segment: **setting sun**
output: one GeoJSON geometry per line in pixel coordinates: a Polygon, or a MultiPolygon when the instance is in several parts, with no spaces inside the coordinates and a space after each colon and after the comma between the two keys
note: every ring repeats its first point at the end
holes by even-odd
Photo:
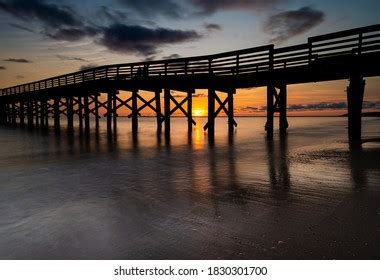
{"type": "Polygon", "coordinates": [[[202,109],[194,109],[193,112],[193,116],[198,117],[207,116],[207,114],[206,110],[202,109]]]}

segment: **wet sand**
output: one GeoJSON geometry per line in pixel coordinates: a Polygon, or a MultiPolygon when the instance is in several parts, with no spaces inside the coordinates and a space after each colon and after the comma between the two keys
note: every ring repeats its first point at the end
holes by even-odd
{"type": "Polygon", "coordinates": [[[139,139],[132,139],[129,120],[121,120],[116,137],[108,138],[103,129],[98,136],[69,138],[64,132],[58,138],[51,133],[0,127],[0,259],[380,259],[380,131],[379,120],[375,118],[363,118],[363,148],[350,149],[347,142],[345,118],[289,118],[291,128],[287,137],[275,136],[273,141],[267,141],[263,129],[265,118],[238,118],[239,127],[232,140],[227,137],[226,119],[220,118],[217,123],[215,143],[211,145],[199,125],[189,140],[184,119],[174,119],[170,141],[156,136],[154,119],[141,119],[139,139]]]}

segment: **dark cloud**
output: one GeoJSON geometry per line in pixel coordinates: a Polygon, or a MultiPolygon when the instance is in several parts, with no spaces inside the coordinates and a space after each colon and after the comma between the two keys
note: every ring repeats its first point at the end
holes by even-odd
{"type": "Polygon", "coordinates": [[[264,107],[259,107],[261,108],[257,107],[251,106],[248,106],[244,107],[238,107],[237,110],[243,112],[247,112],[251,113],[256,112],[261,112],[265,111],[264,107]]]}
{"type": "MultiPolygon", "coordinates": [[[[345,102],[319,102],[321,103],[301,104],[291,104],[287,107],[289,111],[313,111],[334,110],[343,110],[347,109],[347,103],[345,102]]],[[[267,108],[267,106],[254,107],[255,106],[247,106],[245,107],[238,107],[237,110],[241,112],[255,113],[256,112],[265,112],[267,108]]],[[[363,109],[380,109],[380,102],[364,101],[363,104],[363,109]]]]}
{"type": "Polygon", "coordinates": [[[108,21],[113,22],[119,22],[120,20],[124,21],[128,18],[127,13],[119,10],[115,10],[110,8],[106,6],[101,6],[98,12],[97,13],[100,17],[108,21]]]}
{"type": "Polygon", "coordinates": [[[221,31],[222,29],[222,28],[219,24],[211,23],[205,23],[204,26],[204,28],[208,29],[207,30],[212,32],[213,31],[221,31]]]}
{"type": "Polygon", "coordinates": [[[3,60],[7,62],[23,63],[32,63],[32,61],[26,59],[22,59],[21,57],[21,59],[17,58],[10,58],[3,60]]]}
{"type": "Polygon", "coordinates": [[[281,42],[285,41],[290,38],[308,31],[309,30],[324,21],[326,15],[322,11],[314,9],[310,7],[303,7],[297,10],[286,11],[275,14],[269,17],[264,24],[264,31],[268,33],[272,36],[272,42],[281,42]]]}
{"type": "Polygon", "coordinates": [[[6,67],[2,66],[0,66],[0,70],[6,70],[6,67]]]}
{"type": "Polygon", "coordinates": [[[79,69],[79,71],[82,71],[98,67],[98,65],[96,64],[89,64],[85,65],[82,65],[79,69]]]}
{"type": "Polygon", "coordinates": [[[180,55],[178,54],[172,54],[168,56],[164,56],[163,59],[173,59],[180,58],[180,55]]]}
{"type": "Polygon", "coordinates": [[[173,29],[159,28],[151,28],[135,25],[114,24],[103,29],[103,33],[101,39],[97,42],[109,49],[117,52],[126,53],[132,53],[147,56],[154,55],[159,47],[165,44],[176,44],[201,38],[201,35],[194,31],[186,31],[173,29]]]}
{"type": "MultiPolygon", "coordinates": [[[[289,111],[290,110],[296,111],[315,110],[335,110],[346,109],[347,107],[347,103],[345,102],[319,102],[321,103],[305,104],[293,104],[288,106],[289,111]]],[[[363,104],[363,109],[380,109],[380,102],[364,101],[363,104]]]]}
{"type": "Polygon", "coordinates": [[[0,9],[22,20],[27,21],[38,21],[42,23],[46,26],[52,27],[71,26],[80,26],[82,23],[76,15],[76,14],[72,9],[67,6],[61,5],[57,5],[52,3],[48,3],[42,0],[11,0],[5,1],[0,1],[0,9]]]}
{"type": "Polygon", "coordinates": [[[18,79],[23,79],[26,77],[22,75],[16,75],[15,78],[18,79]]]}
{"type": "Polygon", "coordinates": [[[97,35],[99,32],[99,30],[95,28],[89,27],[80,27],[76,28],[66,28],[58,29],[53,32],[49,32],[49,31],[45,32],[45,35],[50,38],[55,40],[66,41],[77,41],[82,39],[86,37],[91,37],[97,35]]]}
{"type": "Polygon", "coordinates": [[[207,15],[212,14],[220,10],[259,10],[267,8],[272,8],[276,4],[284,0],[191,0],[191,3],[196,7],[197,13],[203,15],[207,15]]]}
{"type": "Polygon", "coordinates": [[[9,26],[25,31],[32,33],[36,33],[35,31],[27,27],[17,24],[13,23],[9,23],[9,26]]]}
{"type": "Polygon", "coordinates": [[[181,4],[180,5],[181,1],[171,0],[117,0],[123,4],[130,9],[131,9],[138,13],[142,16],[147,17],[153,17],[162,15],[163,16],[174,18],[179,18],[183,16],[184,12],[184,8],[181,4]]]}
{"type": "Polygon", "coordinates": [[[85,62],[86,60],[82,58],[78,57],[67,56],[63,55],[57,55],[56,57],[60,59],[60,60],[69,61],[80,61],[85,62]]]}

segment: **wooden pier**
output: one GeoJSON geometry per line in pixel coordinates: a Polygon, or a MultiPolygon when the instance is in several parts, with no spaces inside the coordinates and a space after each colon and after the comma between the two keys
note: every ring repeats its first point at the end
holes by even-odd
{"type": "Polygon", "coordinates": [[[5,125],[17,125],[21,126],[47,128],[51,118],[58,134],[63,116],[67,124],[67,131],[72,132],[74,128],[74,120],[78,120],[80,129],[88,133],[92,121],[94,129],[99,129],[99,119],[103,117],[107,118],[107,129],[111,133],[116,129],[119,110],[125,107],[130,113],[133,134],[138,133],[138,121],[143,109],[150,108],[157,117],[157,129],[160,133],[164,124],[165,134],[170,135],[170,119],[175,112],[181,111],[188,121],[188,129],[190,133],[195,122],[192,117],[192,99],[196,89],[208,89],[208,121],[204,128],[212,138],[215,131],[215,119],[222,111],[228,116],[228,130],[231,135],[237,123],[234,119],[234,97],[236,89],[267,86],[267,120],[265,128],[269,138],[273,136],[274,126],[274,114],[279,113],[279,134],[286,134],[288,126],[287,115],[287,85],[303,83],[330,81],[345,79],[349,80],[347,91],[348,117],[348,134],[351,141],[361,141],[361,115],[365,84],[365,77],[380,76],[380,24],[308,38],[307,43],[288,47],[277,48],[273,45],[269,45],[211,55],[164,60],[103,66],[43,80],[6,88],[0,90],[0,124],[5,125]],[[151,98],[143,98],[139,91],[151,91],[151,98]],[[184,95],[181,100],[171,94],[173,90],[180,92],[184,95]],[[120,98],[119,91],[129,92],[129,96],[125,99],[120,98]],[[101,110],[107,112],[103,115],[99,114],[101,110]],[[161,95],[165,101],[161,105],[161,95]]]}

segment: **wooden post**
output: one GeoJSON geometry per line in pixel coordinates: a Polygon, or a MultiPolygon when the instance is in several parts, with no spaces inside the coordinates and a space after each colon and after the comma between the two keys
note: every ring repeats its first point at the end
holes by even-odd
{"type": "Polygon", "coordinates": [[[137,100],[138,90],[134,89],[132,92],[132,134],[136,134],[138,129],[138,107],[137,100]]]}
{"type": "Polygon", "coordinates": [[[16,125],[16,114],[17,116],[16,109],[16,104],[13,100],[12,105],[12,125],[16,125]]]}
{"type": "Polygon", "coordinates": [[[0,103],[0,112],[1,116],[0,114],[1,123],[2,125],[6,125],[7,123],[6,108],[6,104],[4,103],[0,103]]]}
{"type": "Polygon", "coordinates": [[[348,118],[348,133],[350,142],[360,143],[361,139],[361,120],[362,108],[365,86],[365,81],[362,76],[358,75],[352,75],[350,79],[350,83],[347,89],[348,118]]]}
{"type": "Polygon", "coordinates": [[[49,104],[48,100],[45,100],[44,104],[45,108],[45,127],[48,128],[49,124],[49,106],[48,106],[49,104]]]}
{"type": "Polygon", "coordinates": [[[80,131],[82,134],[83,128],[83,108],[82,97],[80,96],[76,97],[78,98],[78,113],[79,125],[80,131]]]}
{"type": "Polygon", "coordinates": [[[56,132],[58,132],[60,129],[60,97],[55,97],[54,100],[54,127],[56,132]]]}
{"type": "Polygon", "coordinates": [[[99,107],[98,92],[94,97],[95,114],[95,121],[96,131],[100,130],[99,129],[99,107]]]}
{"type": "Polygon", "coordinates": [[[112,93],[108,92],[107,95],[107,129],[108,133],[111,133],[112,131],[112,99],[112,93]]]}
{"type": "Polygon", "coordinates": [[[40,112],[39,105],[38,101],[34,101],[34,106],[35,120],[35,124],[38,129],[39,126],[39,114],[40,112]]]}
{"type": "Polygon", "coordinates": [[[85,130],[86,134],[88,134],[90,130],[90,118],[89,103],[89,99],[88,95],[85,95],[84,98],[84,110],[85,126],[85,130]]]}
{"type": "Polygon", "coordinates": [[[73,131],[73,97],[69,96],[71,97],[66,97],[67,115],[67,128],[69,133],[72,133],[73,131]]]}
{"type": "Polygon", "coordinates": [[[265,127],[266,132],[267,130],[267,136],[268,138],[272,138],[273,136],[273,127],[274,107],[274,95],[275,87],[272,85],[268,85],[267,88],[267,121],[265,127]]]}
{"type": "Polygon", "coordinates": [[[234,131],[234,98],[235,90],[231,90],[227,92],[228,96],[228,129],[229,135],[233,135],[234,131]]]}
{"type": "Polygon", "coordinates": [[[117,97],[116,99],[118,92],[119,91],[114,91],[113,96],[112,94],[113,100],[112,99],[113,103],[113,126],[114,132],[116,132],[117,126],[117,116],[118,118],[117,111],[117,97]]]}
{"type": "Polygon", "coordinates": [[[44,106],[45,100],[41,100],[40,103],[40,120],[41,128],[45,128],[45,104],[44,106]]]}
{"type": "Polygon", "coordinates": [[[288,125],[287,116],[287,86],[288,85],[284,84],[280,86],[279,101],[279,109],[280,113],[279,122],[280,135],[285,135],[287,132],[288,125]]]}
{"type": "Polygon", "coordinates": [[[25,114],[24,101],[22,101],[24,100],[20,101],[19,106],[19,110],[20,126],[23,127],[25,126],[25,114]]]}
{"type": "Polygon", "coordinates": [[[7,103],[6,106],[7,122],[9,124],[11,124],[11,104],[9,103],[7,103]]]}
{"type": "Polygon", "coordinates": [[[192,98],[194,91],[195,90],[188,90],[187,95],[187,104],[188,120],[187,118],[188,124],[188,133],[191,134],[192,132],[193,125],[192,120],[192,98]]]}
{"type": "Polygon", "coordinates": [[[27,101],[27,116],[28,128],[33,128],[33,101],[27,101]]]}
{"type": "Polygon", "coordinates": [[[155,93],[156,111],[157,130],[158,133],[161,133],[162,129],[162,124],[161,107],[161,99],[160,101],[161,95],[161,90],[156,90],[155,93]]]}
{"type": "Polygon", "coordinates": [[[165,133],[166,135],[170,135],[170,98],[171,92],[170,94],[170,89],[166,88],[164,90],[164,108],[165,114],[164,112],[165,118],[165,133]]]}
{"type": "Polygon", "coordinates": [[[213,137],[215,132],[215,90],[210,88],[208,91],[208,133],[209,137],[213,137]]]}

